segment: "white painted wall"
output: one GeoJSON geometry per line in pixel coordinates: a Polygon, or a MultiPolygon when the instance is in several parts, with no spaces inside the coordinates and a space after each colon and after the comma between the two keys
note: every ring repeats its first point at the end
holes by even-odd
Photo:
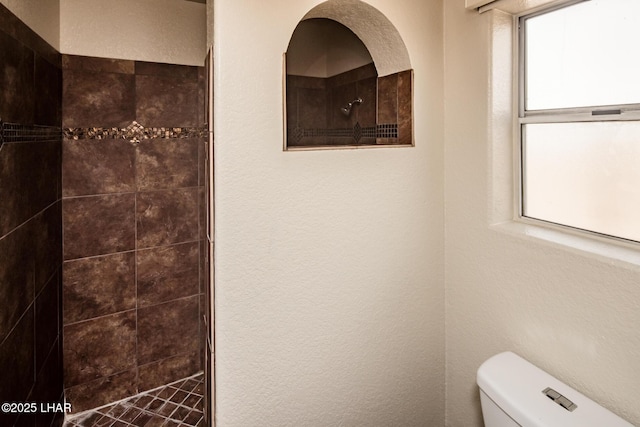
{"type": "Polygon", "coordinates": [[[181,0],[63,0],[60,4],[60,51],[65,54],[124,59],[202,66],[206,55],[207,32],[206,27],[206,4],[181,0]]]}
{"type": "Polygon", "coordinates": [[[637,264],[621,260],[625,255],[630,260],[637,257],[637,252],[617,249],[616,259],[604,255],[615,252],[612,248],[575,238],[565,237],[566,245],[554,243],[560,236],[551,233],[544,239],[525,234],[541,233],[534,227],[518,228],[494,224],[506,219],[500,214],[511,205],[510,84],[509,17],[499,12],[481,14],[464,9],[465,0],[445,0],[445,93],[446,305],[447,427],[481,427],[482,423],[475,374],[480,364],[491,355],[507,350],[514,351],[634,424],[640,425],[640,334],[637,329],[640,324],[640,269],[637,264]],[[492,32],[507,40],[493,57],[488,53],[492,32]],[[600,250],[600,256],[588,251],[600,250]]]}
{"type": "Polygon", "coordinates": [[[49,0],[45,1],[39,0],[0,0],[0,4],[4,5],[9,10],[52,46],[56,49],[60,50],[60,0],[49,0]]]}
{"type": "Polygon", "coordinates": [[[216,303],[217,426],[317,426],[324,425],[369,426],[438,426],[444,423],[443,177],[442,54],[442,8],[440,0],[369,0],[396,26],[407,47],[415,73],[415,147],[283,152],[282,55],[298,22],[319,0],[215,1],[214,26],[215,35],[216,303]]]}

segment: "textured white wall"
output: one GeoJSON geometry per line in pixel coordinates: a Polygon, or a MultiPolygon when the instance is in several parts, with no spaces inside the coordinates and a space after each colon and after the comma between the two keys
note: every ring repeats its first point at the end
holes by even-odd
{"type": "Polygon", "coordinates": [[[45,1],[39,0],[0,0],[0,3],[6,7],[53,47],[60,50],[60,0],[49,0],[45,1]]]}
{"type": "Polygon", "coordinates": [[[415,147],[370,149],[283,152],[282,83],[282,55],[299,20],[320,1],[315,0],[215,1],[215,42],[216,292],[217,426],[319,426],[323,425],[372,426],[438,426],[444,423],[444,373],[443,224],[442,9],[440,0],[372,0],[368,3],[383,12],[397,28],[407,46],[415,73],[415,147]]]}
{"type": "Polygon", "coordinates": [[[206,4],[181,0],[62,0],[60,6],[60,52],[67,54],[191,65],[203,65],[206,54],[207,31],[206,26],[206,4]]]}
{"type": "Polygon", "coordinates": [[[478,390],[475,381],[476,370],[483,361],[492,355],[507,350],[514,351],[636,425],[640,425],[640,334],[637,329],[640,324],[640,269],[637,265],[582,251],[578,239],[566,239],[574,248],[524,235],[521,231],[505,232],[509,226],[491,226],[511,203],[509,189],[511,156],[509,92],[510,68],[509,17],[498,12],[479,15],[464,9],[465,0],[446,0],[445,5],[445,151],[446,247],[447,427],[482,427],[478,390]],[[493,28],[505,42],[494,58],[488,52],[493,28]],[[490,71],[499,77],[492,81],[490,71]]]}

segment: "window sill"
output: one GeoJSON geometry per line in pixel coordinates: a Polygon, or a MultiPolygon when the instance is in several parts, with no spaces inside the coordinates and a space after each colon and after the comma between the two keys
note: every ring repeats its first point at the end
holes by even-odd
{"type": "Polygon", "coordinates": [[[324,146],[297,146],[285,147],[283,151],[287,152],[306,151],[316,151],[339,150],[371,149],[382,148],[400,148],[415,147],[415,144],[372,144],[370,145],[346,145],[324,146]]]}
{"type": "Polygon", "coordinates": [[[490,229],[528,240],[550,245],[556,248],[562,249],[606,263],[621,266],[640,268],[640,247],[636,244],[616,241],[566,230],[553,227],[530,223],[525,219],[519,219],[491,225],[490,229]]]}

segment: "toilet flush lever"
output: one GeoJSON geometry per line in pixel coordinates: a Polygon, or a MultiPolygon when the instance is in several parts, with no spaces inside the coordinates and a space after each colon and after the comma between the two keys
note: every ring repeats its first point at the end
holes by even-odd
{"type": "Polygon", "coordinates": [[[578,406],[567,398],[551,388],[548,387],[542,391],[542,393],[559,405],[569,411],[574,411],[578,406]]]}

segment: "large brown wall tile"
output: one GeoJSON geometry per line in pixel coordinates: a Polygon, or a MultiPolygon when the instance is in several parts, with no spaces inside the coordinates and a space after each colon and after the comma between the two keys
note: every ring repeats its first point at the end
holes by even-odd
{"type": "Polygon", "coordinates": [[[346,107],[348,103],[356,99],[358,95],[355,81],[344,85],[332,86],[329,90],[327,105],[327,118],[328,122],[327,126],[331,129],[352,128],[356,122],[356,110],[360,106],[354,106],[351,114],[347,116],[342,113],[341,108],[346,107]]]}
{"type": "Polygon", "coordinates": [[[183,139],[152,139],[143,141],[138,145],[136,162],[137,180],[137,187],[140,191],[162,189],[190,187],[198,186],[198,147],[203,139],[195,138],[185,138],[183,139]]]}
{"type": "Polygon", "coordinates": [[[58,183],[60,179],[60,167],[61,147],[60,142],[39,142],[35,143],[5,143],[0,151],[0,224],[0,237],[26,221],[58,199],[58,183]]]}
{"type": "Polygon", "coordinates": [[[69,69],[64,72],[63,85],[63,127],[71,128],[82,127],[125,127],[135,120],[135,75],[114,73],[100,73],[85,71],[78,71],[69,69]]]}
{"type": "Polygon", "coordinates": [[[388,124],[397,123],[397,112],[398,108],[397,101],[397,83],[398,77],[396,73],[391,75],[378,78],[378,115],[377,124],[388,124]]]}
{"type": "Polygon", "coordinates": [[[139,391],[149,390],[178,380],[187,377],[200,370],[200,355],[198,351],[193,353],[181,355],[146,364],[139,367],[139,391]]]}
{"type": "Polygon", "coordinates": [[[35,372],[34,369],[35,351],[34,340],[34,307],[31,306],[17,324],[11,333],[4,341],[0,343],[0,365],[3,371],[2,378],[0,382],[0,402],[8,402],[25,401],[28,394],[34,383],[35,372]]]}
{"type": "Polygon", "coordinates": [[[65,394],[68,402],[72,402],[72,411],[75,413],[98,407],[137,394],[137,369],[132,369],[126,371],[75,386],[66,386],[65,394]]]}
{"type": "Polygon", "coordinates": [[[287,88],[293,88],[291,89],[302,88],[306,88],[326,90],[327,86],[327,80],[329,80],[325,78],[302,76],[292,75],[288,74],[286,77],[287,84],[287,88]]]}
{"type": "Polygon", "coordinates": [[[0,31],[0,68],[0,115],[3,121],[26,124],[34,124],[35,91],[34,86],[34,53],[21,43],[17,43],[13,38],[0,31]]]}
{"type": "Polygon", "coordinates": [[[198,187],[195,188],[138,193],[136,203],[136,215],[138,248],[146,248],[188,241],[198,240],[198,187]]]}
{"type": "Polygon", "coordinates": [[[41,125],[60,127],[62,118],[61,108],[62,98],[62,73],[60,68],[52,64],[39,55],[35,55],[35,80],[34,82],[36,95],[34,101],[34,123],[41,125]]]}
{"type": "Polygon", "coordinates": [[[137,286],[138,308],[198,294],[199,292],[199,242],[194,242],[138,251],[137,262],[137,273],[138,277],[137,286]]]}
{"type": "Polygon", "coordinates": [[[35,304],[35,352],[36,372],[40,371],[45,361],[56,344],[59,337],[58,321],[60,308],[59,304],[60,278],[58,275],[54,275],[49,282],[36,297],[35,304]]]}
{"type": "Polygon", "coordinates": [[[66,199],[63,202],[64,250],[64,257],[66,260],[126,251],[135,249],[135,195],[131,193],[112,195],[94,196],[66,199]]]}
{"type": "Polygon", "coordinates": [[[327,108],[327,96],[325,90],[319,89],[297,88],[297,104],[298,108],[297,117],[297,127],[304,128],[327,128],[327,118],[326,114],[327,108]]]}
{"type": "Polygon", "coordinates": [[[135,310],[125,312],[64,326],[64,364],[65,386],[69,387],[112,375],[136,367],[136,314],[135,310]]]}
{"type": "Polygon", "coordinates": [[[413,114],[412,111],[412,84],[413,70],[409,70],[398,73],[398,144],[413,144],[412,127],[413,114]]]}
{"type": "MultiPolygon", "coordinates": [[[[39,402],[64,403],[63,389],[62,359],[60,338],[55,341],[52,349],[43,365],[39,370],[36,377],[36,382],[29,397],[27,399],[28,402],[39,402]]],[[[57,427],[62,425],[61,413],[53,413],[39,412],[35,414],[35,427],[48,426],[57,427]],[[57,423],[51,424],[55,418],[57,423]]]]}
{"type": "Polygon", "coordinates": [[[357,96],[363,99],[362,104],[354,107],[354,112],[356,116],[357,120],[361,127],[372,127],[376,125],[377,99],[377,77],[371,77],[363,80],[359,80],[356,85],[356,90],[357,96]]]}
{"type": "Polygon", "coordinates": [[[63,298],[65,324],[72,323],[136,308],[136,291],[135,276],[136,272],[134,251],[117,254],[66,261],[63,266],[64,279],[63,298]]]}
{"type": "MultiPolygon", "coordinates": [[[[327,113],[328,127],[333,129],[354,127],[357,122],[362,127],[375,125],[376,115],[376,86],[377,70],[372,63],[326,79],[329,97],[327,105],[327,113]],[[363,98],[362,104],[354,105],[350,116],[345,116],[340,109],[357,98],[363,98]]],[[[329,143],[335,145],[345,145],[354,143],[353,139],[337,138],[329,138],[329,143]]]]}
{"type": "Polygon", "coordinates": [[[31,223],[27,223],[0,240],[0,301],[4,302],[0,306],[0,342],[3,341],[32,302],[35,296],[34,292],[35,282],[35,264],[31,244],[33,235],[31,223]]]}
{"type": "Polygon", "coordinates": [[[188,298],[172,301],[166,303],[138,309],[138,360],[141,365],[182,354],[195,352],[199,350],[200,346],[198,334],[199,314],[199,296],[194,296],[188,298]]]}
{"type": "Polygon", "coordinates": [[[296,81],[295,76],[287,75],[286,80],[286,125],[288,132],[288,140],[289,138],[288,144],[290,145],[294,142],[292,136],[289,136],[292,130],[296,128],[298,124],[297,117],[298,106],[297,105],[297,98],[298,100],[297,92],[298,88],[295,83],[296,81]]]}
{"type": "Polygon", "coordinates": [[[195,81],[186,81],[178,78],[153,75],[136,75],[136,120],[143,125],[151,127],[191,127],[200,126],[203,124],[198,122],[198,88],[197,75],[195,81]]]}
{"type": "Polygon", "coordinates": [[[62,262],[62,204],[59,200],[34,217],[31,221],[33,224],[32,248],[35,265],[35,290],[37,294],[46,282],[59,270],[62,262]]]}
{"type": "Polygon", "coordinates": [[[64,139],[63,144],[63,161],[62,165],[63,193],[64,197],[112,193],[130,192],[135,191],[135,166],[136,146],[130,142],[122,139],[84,140],[78,140],[64,139]]]}

